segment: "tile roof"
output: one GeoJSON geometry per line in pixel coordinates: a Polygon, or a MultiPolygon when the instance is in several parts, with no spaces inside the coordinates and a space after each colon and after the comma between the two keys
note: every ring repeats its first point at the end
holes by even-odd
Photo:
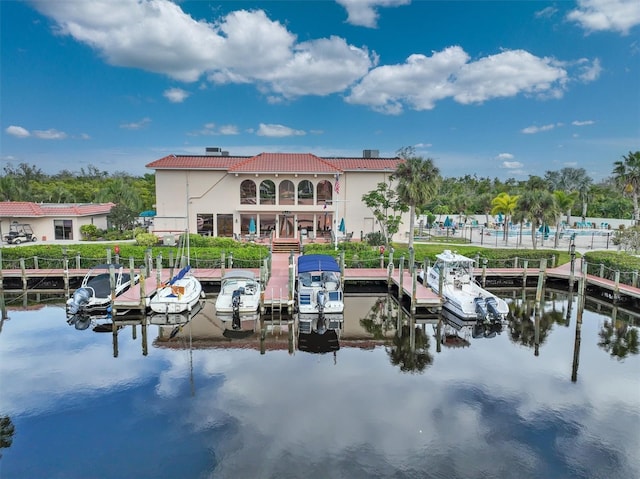
{"type": "Polygon", "coordinates": [[[32,217],[55,216],[89,216],[110,213],[111,209],[116,204],[112,203],[95,203],[80,204],[60,203],[62,204],[50,203],[18,202],[10,201],[0,202],[0,217],[32,217]]]}
{"type": "Polygon", "coordinates": [[[366,158],[362,157],[344,158],[324,158],[308,153],[262,153],[255,156],[218,156],[206,155],[192,156],[170,155],[150,163],[145,166],[152,169],[208,169],[225,170],[236,173],[338,173],[344,171],[374,171],[395,170],[398,164],[404,160],[397,158],[366,158]]]}
{"type": "Polygon", "coordinates": [[[227,170],[234,165],[251,157],[237,156],[224,156],[202,155],[189,156],[187,155],[170,155],[147,164],[145,167],[153,169],[218,169],[227,170]]]}

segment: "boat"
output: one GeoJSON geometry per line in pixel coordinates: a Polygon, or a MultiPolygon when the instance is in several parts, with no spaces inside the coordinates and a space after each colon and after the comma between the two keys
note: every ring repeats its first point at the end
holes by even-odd
{"type": "Polygon", "coordinates": [[[502,299],[483,288],[476,282],[473,271],[474,265],[474,260],[449,250],[445,250],[437,256],[437,260],[433,266],[427,268],[425,280],[424,271],[419,273],[420,279],[436,293],[440,295],[440,285],[442,285],[443,308],[465,320],[498,321],[504,320],[509,312],[508,304],[502,299]]]}
{"type": "Polygon", "coordinates": [[[221,288],[215,303],[216,314],[220,317],[226,318],[230,315],[255,315],[259,312],[261,293],[261,285],[255,274],[251,271],[245,270],[231,270],[224,275],[221,281],[221,288]]]}
{"type": "Polygon", "coordinates": [[[314,313],[319,314],[342,314],[344,310],[344,302],[340,268],[336,260],[331,255],[315,254],[298,256],[296,292],[297,298],[296,306],[299,313],[304,314],[314,313]]]}
{"type": "Polygon", "coordinates": [[[129,289],[132,284],[136,284],[139,280],[139,275],[134,273],[133,278],[130,273],[126,272],[123,265],[117,264],[101,264],[93,267],[87,272],[82,281],[80,286],[66,302],[66,311],[68,316],[82,315],[96,313],[110,313],[112,308],[112,300],[117,297],[129,289]],[[113,287],[112,289],[111,276],[113,273],[113,287]]]}
{"type": "Polygon", "coordinates": [[[166,283],[162,285],[150,299],[148,305],[153,313],[173,314],[187,312],[191,311],[205,296],[200,282],[192,273],[190,265],[186,265],[172,278],[166,283]]]}

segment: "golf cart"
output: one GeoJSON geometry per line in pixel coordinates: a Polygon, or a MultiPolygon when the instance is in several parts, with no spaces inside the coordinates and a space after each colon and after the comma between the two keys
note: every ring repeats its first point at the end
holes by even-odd
{"type": "Polygon", "coordinates": [[[33,233],[32,229],[30,224],[23,224],[14,222],[10,224],[10,228],[8,233],[4,237],[4,241],[10,244],[19,244],[23,242],[34,242],[38,239],[33,233]]]}

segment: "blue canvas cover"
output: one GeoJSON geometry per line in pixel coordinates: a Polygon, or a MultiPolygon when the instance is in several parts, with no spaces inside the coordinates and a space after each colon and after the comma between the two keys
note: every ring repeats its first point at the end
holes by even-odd
{"type": "Polygon", "coordinates": [[[340,272],[340,268],[336,260],[331,255],[315,254],[311,254],[309,255],[303,255],[298,257],[298,272],[301,273],[319,271],[340,272]]]}
{"type": "Polygon", "coordinates": [[[178,274],[173,277],[169,282],[168,284],[171,285],[175,284],[175,282],[183,278],[190,269],[190,268],[189,264],[182,269],[180,270],[178,274]]]}

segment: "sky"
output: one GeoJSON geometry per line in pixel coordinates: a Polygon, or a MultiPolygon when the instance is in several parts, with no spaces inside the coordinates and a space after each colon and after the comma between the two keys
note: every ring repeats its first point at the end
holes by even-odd
{"type": "Polygon", "coordinates": [[[520,180],[565,168],[584,168],[595,182],[611,176],[614,162],[640,147],[640,3],[636,0],[521,1],[440,1],[382,0],[289,1],[49,0],[20,1],[0,0],[0,166],[16,167],[24,162],[52,175],[63,170],[78,172],[91,166],[107,172],[154,173],[144,165],[170,154],[204,154],[206,147],[219,147],[233,155],[256,155],[263,152],[310,153],[320,156],[361,156],[364,149],[378,150],[381,157],[395,156],[400,148],[413,147],[418,156],[432,159],[444,177],[476,176],[520,180]]]}

